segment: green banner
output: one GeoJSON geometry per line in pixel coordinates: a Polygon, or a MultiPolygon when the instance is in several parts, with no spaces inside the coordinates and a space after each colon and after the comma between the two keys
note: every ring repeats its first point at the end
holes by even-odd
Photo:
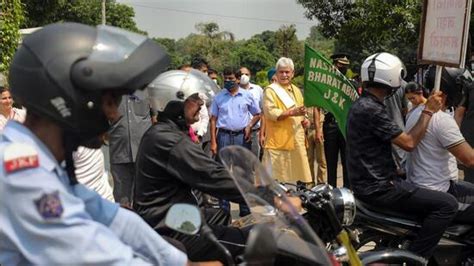
{"type": "Polygon", "coordinates": [[[346,122],[349,110],[352,104],[358,97],[357,91],[352,84],[330,61],[307,45],[305,45],[305,63],[304,86],[304,98],[305,106],[311,107],[312,106],[322,107],[327,111],[332,113],[337,121],[340,129],[345,138],[346,130],[346,122]]]}

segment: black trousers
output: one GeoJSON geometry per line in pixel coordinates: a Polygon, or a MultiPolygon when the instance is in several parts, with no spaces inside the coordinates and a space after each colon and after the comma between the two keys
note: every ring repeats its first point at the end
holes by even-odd
{"type": "Polygon", "coordinates": [[[133,192],[133,187],[135,176],[135,163],[125,163],[121,164],[111,164],[111,172],[114,180],[113,193],[116,202],[126,207],[130,207],[133,199],[132,190],[133,192]]]}
{"type": "Polygon", "coordinates": [[[474,224],[474,184],[468,182],[460,181],[450,181],[450,187],[447,192],[452,195],[457,199],[458,203],[458,212],[454,220],[456,222],[466,224],[474,224]]]}
{"type": "Polygon", "coordinates": [[[357,195],[357,198],[370,204],[397,211],[414,215],[422,219],[422,227],[417,233],[417,238],[413,241],[408,249],[413,252],[426,258],[430,258],[444,232],[456,215],[458,207],[458,202],[455,197],[448,193],[421,188],[417,188],[412,191],[400,185],[395,185],[386,191],[379,192],[368,195],[357,195]]]}
{"type": "Polygon", "coordinates": [[[343,173],[343,186],[349,188],[350,188],[350,183],[348,177],[346,166],[346,153],[346,143],[344,137],[341,132],[339,128],[335,122],[331,122],[323,124],[324,144],[324,149],[327,166],[327,181],[332,187],[337,187],[337,173],[338,159],[340,154],[343,173]]]}
{"type": "Polygon", "coordinates": [[[474,169],[468,168],[466,168],[462,171],[464,171],[464,181],[472,183],[474,183],[474,169]]]}

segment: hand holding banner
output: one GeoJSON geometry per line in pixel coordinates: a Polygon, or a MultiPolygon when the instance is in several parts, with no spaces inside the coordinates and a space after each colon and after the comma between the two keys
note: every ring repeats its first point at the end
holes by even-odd
{"type": "Polygon", "coordinates": [[[330,61],[307,45],[305,45],[305,64],[304,87],[304,96],[305,106],[314,106],[321,107],[332,113],[337,121],[342,134],[345,136],[347,115],[352,104],[358,97],[357,92],[353,85],[330,61]]]}

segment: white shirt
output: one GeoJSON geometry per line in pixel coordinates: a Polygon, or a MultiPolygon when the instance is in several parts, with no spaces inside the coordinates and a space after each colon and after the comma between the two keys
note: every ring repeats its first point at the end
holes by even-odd
{"type": "MultiPolygon", "coordinates": [[[[250,85],[249,89],[247,89],[250,93],[256,100],[258,103],[261,110],[263,110],[263,90],[259,85],[251,83],[248,84],[250,85]]],[[[254,125],[254,129],[256,129],[260,128],[260,120],[254,125]]],[[[240,87],[243,89],[246,89],[242,87],[240,87]]]]}
{"type": "MultiPolygon", "coordinates": [[[[447,150],[465,141],[461,133],[459,128],[454,119],[450,114],[440,111],[434,114],[430,120],[425,136],[417,146],[408,156],[406,168],[408,180],[420,187],[445,192],[449,189],[450,184],[449,181],[457,178],[458,174],[458,170],[454,163],[456,158],[447,150]]],[[[413,110],[407,120],[406,127],[407,132],[415,126],[424,108],[424,105],[420,105],[413,110]]]]}
{"type": "Polygon", "coordinates": [[[90,189],[95,191],[99,194],[104,198],[109,200],[113,202],[114,200],[112,189],[108,181],[108,174],[105,170],[104,161],[104,156],[101,149],[92,149],[81,146],[77,150],[73,155],[74,160],[76,177],[79,182],[84,185],[90,189]]]}
{"type": "Polygon", "coordinates": [[[9,117],[6,117],[1,114],[0,115],[0,132],[4,128],[8,120],[13,120],[23,123],[26,117],[26,110],[13,107],[10,113],[9,117]]]}
{"type": "Polygon", "coordinates": [[[208,107],[207,109],[206,105],[203,105],[200,110],[199,113],[199,120],[191,125],[192,129],[196,132],[197,135],[202,137],[206,133],[208,129],[209,120],[209,116],[208,107]]]}

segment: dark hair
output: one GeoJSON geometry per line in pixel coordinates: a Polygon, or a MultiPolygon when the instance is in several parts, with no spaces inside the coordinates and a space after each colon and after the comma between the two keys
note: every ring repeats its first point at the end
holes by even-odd
{"type": "Polygon", "coordinates": [[[233,75],[237,76],[237,72],[235,68],[233,67],[226,67],[225,69],[224,67],[223,74],[223,75],[227,76],[228,75],[233,75]]]}
{"type": "Polygon", "coordinates": [[[405,86],[404,91],[405,89],[405,93],[410,93],[421,94],[425,97],[429,97],[428,96],[427,90],[423,88],[420,84],[417,83],[412,81],[413,82],[408,82],[405,86]]]}
{"type": "Polygon", "coordinates": [[[215,74],[219,75],[218,74],[217,70],[213,69],[214,68],[209,68],[208,71],[208,75],[211,74],[215,73],[215,74]]]}
{"type": "Polygon", "coordinates": [[[410,82],[405,85],[405,93],[418,93],[423,92],[423,89],[418,83],[414,82],[410,82]]]}
{"type": "Polygon", "coordinates": [[[10,89],[6,86],[0,86],[0,94],[6,91],[10,91],[10,89]]]}
{"type": "Polygon", "coordinates": [[[208,63],[205,59],[200,57],[195,57],[197,58],[193,58],[191,64],[192,68],[197,69],[199,69],[204,66],[208,67],[209,65],[208,63]]]}

